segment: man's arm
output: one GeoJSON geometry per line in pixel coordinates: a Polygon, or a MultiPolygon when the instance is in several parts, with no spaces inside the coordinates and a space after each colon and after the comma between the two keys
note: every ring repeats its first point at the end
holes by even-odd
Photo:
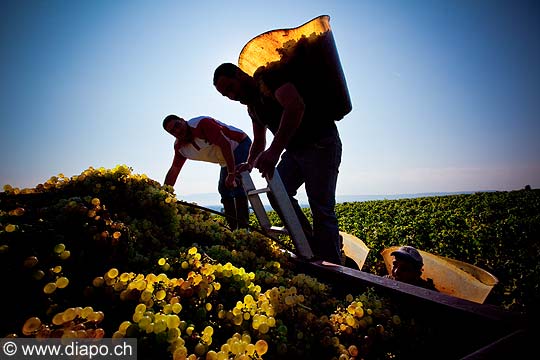
{"type": "Polygon", "coordinates": [[[236,175],[235,170],[235,161],[234,154],[232,150],[231,145],[228,139],[224,135],[220,130],[219,134],[214,140],[214,144],[218,146],[221,150],[226,163],[228,173],[225,182],[226,187],[231,188],[235,186],[235,179],[236,175]]]}
{"type": "Polygon", "coordinates": [[[213,119],[208,117],[201,120],[198,127],[201,129],[200,137],[214,145],[218,146],[220,148],[225,161],[228,173],[225,183],[226,187],[231,188],[235,186],[235,178],[236,174],[235,169],[235,157],[229,139],[224,135],[221,126],[213,119]]]}
{"type": "Polygon", "coordinates": [[[249,165],[251,170],[254,166],[259,155],[265,150],[266,144],[266,127],[260,124],[255,121],[252,121],[254,138],[250,148],[248,157],[247,162],[249,165]]]}
{"type": "Polygon", "coordinates": [[[176,182],[181,169],[183,166],[186,160],[186,158],[178,153],[179,152],[175,151],[175,155],[171,166],[166,175],[164,183],[166,185],[174,186],[176,182]]]}
{"type": "Polygon", "coordinates": [[[304,113],[305,105],[301,96],[298,92],[295,86],[291,83],[286,83],[276,90],[274,95],[283,108],[283,112],[281,118],[279,127],[269,148],[262,153],[256,163],[256,167],[259,169],[263,176],[267,175],[271,177],[281,154],[293,136],[300,124],[304,113]]]}

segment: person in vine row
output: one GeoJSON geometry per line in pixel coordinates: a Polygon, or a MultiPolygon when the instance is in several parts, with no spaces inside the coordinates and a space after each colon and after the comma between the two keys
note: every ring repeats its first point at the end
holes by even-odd
{"type": "MultiPolygon", "coordinates": [[[[259,84],[265,79],[257,79],[249,75],[232,63],[223,63],[215,69],[213,83],[219,93],[228,98],[246,105],[253,127],[253,141],[247,162],[243,169],[251,171],[254,166],[261,172],[262,176],[271,178],[276,167],[305,233],[316,260],[323,260],[338,264],[344,264],[344,258],[335,209],[335,194],[342,151],[342,146],[335,119],[316,110],[314,106],[309,106],[296,87],[289,79],[276,77],[265,83],[266,92],[259,84]],[[313,228],[294,197],[303,184],[308,198],[313,220],[313,228]],[[268,128],[275,135],[270,145],[266,149],[266,132],[268,128]]],[[[279,213],[279,206],[274,206],[275,200],[270,192],[269,199],[274,209],[279,213]]]]}
{"type": "Polygon", "coordinates": [[[421,278],[423,270],[423,258],[416,248],[409,246],[401,246],[400,248],[392,252],[391,254],[394,258],[392,266],[391,275],[387,275],[386,277],[392,279],[428,289],[437,291],[434,284],[433,280],[429,278],[425,279],[421,278]]]}
{"type": "Polygon", "coordinates": [[[220,195],[227,221],[232,229],[241,228],[247,228],[249,223],[249,208],[247,196],[241,184],[241,178],[237,175],[236,166],[247,161],[248,154],[251,144],[251,139],[245,132],[233,126],[225,124],[209,116],[201,116],[186,120],[176,115],[172,114],[165,117],[163,121],[163,128],[176,139],[174,143],[174,157],[171,166],[166,175],[164,184],[172,186],[176,183],[179,174],[187,159],[215,163],[221,166],[218,184],[218,191],[220,195]]]}

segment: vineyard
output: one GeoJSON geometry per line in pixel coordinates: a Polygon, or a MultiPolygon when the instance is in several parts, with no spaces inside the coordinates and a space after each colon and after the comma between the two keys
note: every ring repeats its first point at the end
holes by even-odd
{"type": "MultiPolygon", "coordinates": [[[[540,189],[525,189],[511,192],[485,192],[473,194],[428,197],[409,199],[372,201],[337,204],[336,209],[341,230],[354,235],[363,240],[371,250],[362,270],[379,275],[385,275],[386,271],[380,252],[385,248],[396,245],[411,245],[423,250],[443,256],[461,260],[487,270],[498,278],[500,282],[492,291],[486,302],[514,311],[527,313],[536,316],[536,304],[540,303],[540,265],[538,261],[540,257],[540,189]]],[[[272,214],[272,221],[279,224],[279,219],[276,214],[272,214]]],[[[310,217],[309,211],[305,209],[306,215],[310,217]]]]}
{"type": "MultiPolygon", "coordinates": [[[[68,177],[60,174],[31,189],[20,189],[6,185],[0,196],[0,273],[3,289],[1,300],[3,312],[0,330],[0,337],[71,338],[138,338],[138,359],[394,359],[419,358],[441,332],[430,316],[422,316],[407,302],[398,301],[370,286],[344,286],[305,272],[283,248],[292,246],[287,238],[272,239],[256,231],[230,230],[222,217],[178,202],[172,187],[164,186],[144,175],[134,174],[126,165],[112,169],[90,168],[76,176],[68,177]]],[[[401,200],[337,204],[340,229],[361,238],[372,249],[362,271],[377,275],[386,274],[379,251],[388,246],[408,244],[430,252],[472,263],[493,273],[500,281],[485,302],[533,318],[540,298],[539,280],[540,190],[529,190],[401,200]]],[[[464,334],[471,324],[463,323],[464,334]]],[[[271,213],[276,225],[280,221],[271,213]]]]}

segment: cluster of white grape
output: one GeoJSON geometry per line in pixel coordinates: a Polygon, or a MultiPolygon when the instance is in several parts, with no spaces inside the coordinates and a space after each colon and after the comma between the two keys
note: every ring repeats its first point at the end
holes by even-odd
{"type": "Polygon", "coordinates": [[[25,188],[21,189],[17,187],[14,187],[8,184],[7,184],[3,186],[3,190],[5,194],[12,195],[27,194],[35,192],[35,189],[31,188],[25,188]]]}
{"type": "MultiPolygon", "coordinates": [[[[64,276],[58,276],[55,280],[54,282],[49,282],[44,286],[43,291],[45,294],[49,295],[53,293],[58,289],[62,289],[68,286],[69,282],[68,278],[64,276]]],[[[60,273],[62,269],[61,266],[57,266],[53,268],[53,272],[56,274],[60,273]]]]}
{"type": "MultiPolygon", "coordinates": [[[[165,273],[145,275],[130,273],[121,273],[115,268],[110,269],[104,276],[94,279],[94,286],[109,286],[119,293],[120,299],[131,299],[130,291],[141,293],[131,319],[123,321],[113,335],[114,338],[132,336],[154,336],[158,341],[167,342],[169,350],[175,359],[197,358],[206,354],[206,358],[227,359],[233,355],[239,358],[243,355],[257,358],[267,352],[268,344],[261,339],[254,344],[250,344],[250,334],[239,337],[234,335],[217,351],[209,348],[213,341],[214,328],[210,324],[198,332],[193,322],[180,318],[183,309],[182,300],[192,305],[191,296],[197,295],[196,303],[208,313],[215,307],[212,302],[206,301],[210,295],[220,290],[221,284],[215,280],[219,278],[228,279],[236,278],[244,284],[247,292],[260,293],[260,287],[253,284],[254,273],[250,273],[229,263],[216,265],[201,261],[203,257],[196,247],[192,247],[187,250],[186,255],[181,262],[181,269],[187,273],[186,280],[179,278],[169,278],[165,273]],[[187,345],[188,339],[191,345],[195,339],[193,347],[187,345]]],[[[275,326],[275,319],[271,315],[273,311],[268,300],[264,301],[262,295],[257,303],[251,294],[247,294],[232,311],[226,311],[221,303],[216,306],[217,318],[224,321],[230,320],[237,326],[244,320],[252,319],[252,329],[261,334],[267,333],[270,327],[275,326]],[[240,322],[236,315],[240,315],[240,322]]],[[[158,261],[158,266],[165,267],[176,260],[161,257],[158,261]]],[[[214,296],[213,301],[219,301],[214,296]]]]}
{"type": "Polygon", "coordinates": [[[270,289],[265,292],[263,297],[264,301],[268,301],[275,313],[279,314],[291,309],[304,302],[304,294],[298,294],[296,287],[293,286],[289,288],[282,286],[278,287],[280,288],[274,287],[270,289]]]}
{"type": "MultiPolygon", "coordinates": [[[[49,295],[53,294],[58,289],[63,289],[67,287],[69,283],[69,279],[61,273],[64,271],[62,265],[56,265],[49,268],[47,274],[42,269],[38,267],[39,261],[37,256],[32,255],[25,258],[23,262],[23,267],[31,271],[32,277],[36,280],[43,280],[48,273],[49,277],[49,281],[44,285],[43,290],[44,294],[49,295]]],[[[59,243],[54,246],[53,252],[56,259],[61,261],[66,260],[70,257],[71,253],[65,246],[63,243],[59,243]]]]}
{"type": "Polygon", "coordinates": [[[53,189],[61,189],[65,183],[69,182],[71,180],[63,174],[58,174],[57,176],[53,176],[42,184],[38,184],[35,188],[25,188],[21,189],[17,187],[13,187],[8,184],[4,185],[3,190],[8,194],[18,195],[19,194],[27,194],[39,192],[46,191],[53,189]]]}
{"type": "Polygon", "coordinates": [[[308,44],[312,44],[316,43],[319,39],[320,35],[313,31],[309,36],[302,34],[298,40],[294,39],[291,39],[282,44],[282,47],[275,50],[281,55],[281,60],[286,62],[295,56],[295,52],[298,50],[298,46],[305,46],[308,44]]]}
{"type": "MultiPolygon", "coordinates": [[[[132,319],[133,323],[137,325],[138,331],[142,332],[159,334],[167,331],[167,338],[169,342],[172,342],[181,336],[181,330],[186,330],[186,323],[180,320],[179,314],[182,310],[182,306],[177,297],[173,297],[169,301],[162,309],[162,311],[156,313],[152,307],[148,307],[143,303],[139,303],[136,307],[132,319]]],[[[125,335],[128,325],[133,325],[130,321],[122,323],[113,337],[119,337],[119,335],[125,335]]]]}
{"type": "MultiPolygon", "coordinates": [[[[284,284],[284,279],[291,277],[291,270],[292,266],[289,256],[281,251],[274,252],[269,247],[271,243],[266,242],[268,246],[266,251],[256,252],[253,247],[262,247],[259,236],[252,236],[251,241],[252,247],[244,246],[240,246],[240,248],[232,247],[228,244],[217,244],[208,246],[205,251],[210,257],[220,260],[220,262],[228,262],[233,261],[237,266],[252,269],[257,274],[255,278],[257,282],[271,286],[284,284]]],[[[230,241],[236,241],[236,236],[230,241]]],[[[236,231],[231,234],[236,235],[236,231]]]]}
{"type": "Polygon", "coordinates": [[[386,299],[380,297],[376,295],[372,288],[359,296],[354,297],[350,294],[346,295],[345,304],[347,306],[338,307],[329,319],[334,329],[335,333],[342,335],[339,339],[349,345],[334,341],[333,345],[337,348],[343,359],[354,359],[359,353],[364,355],[368,353],[372,345],[376,342],[382,342],[392,337],[393,333],[401,324],[401,317],[397,314],[393,314],[386,299]]]}
{"type": "MultiPolygon", "coordinates": [[[[7,215],[12,216],[18,217],[24,215],[25,211],[26,210],[22,207],[18,207],[16,208],[6,212],[2,210],[0,210],[0,217],[2,217],[7,214],[7,215]]],[[[7,223],[6,225],[2,226],[4,224],[0,223],[0,230],[3,226],[3,230],[8,233],[15,232],[18,228],[19,227],[15,224],[7,223]]],[[[8,244],[3,244],[6,246],[5,249],[0,248],[0,252],[2,252],[2,250],[7,251],[8,249],[8,244]]]]}
{"type": "Polygon", "coordinates": [[[85,307],[70,307],[63,311],[58,313],[53,316],[50,324],[44,323],[37,317],[31,317],[27,319],[22,328],[22,334],[29,337],[44,338],[103,338],[105,334],[104,328],[98,327],[105,317],[103,311],[95,311],[91,306],[85,307]]]}
{"type": "Polygon", "coordinates": [[[184,234],[192,234],[196,236],[205,235],[209,242],[225,243],[227,238],[230,237],[230,232],[227,228],[223,226],[213,218],[201,212],[186,212],[178,216],[179,227],[176,236],[180,237],[184,234]]]}
{"type": "MultiPolygon", "coordinates": [[[[227,360],[231,359],[240,360],[244,360],[263,359],[263,355],[267,354],[268,348],[268,343],[262,339],[257,340],[253,345],[250,335],[245,333],[243,334],[235,333],[223,344],[220,346],[218,351],[214,350],[207,350],[207,346],[200,342],[194,347],[194,352],[188,355],[187,349],[183,346],[177,347],[173,354],[173,360],[196,360],[200,359],[213,360],[227,360]]],[[[206,328],[211,331],[211,326],[206,328]]]]}
{"type": "Polygon", "coordinates": [[[262,356],[266,354],[268,350],[268,343],[262,339],[257,340],[253,345],[251,337],[248,333],[241,334],[235,333],[221,346],[218,352],[213,351],[208,353],[206,359],[211,360],[221,360],[236,359],[241,360],[262,359],[262,356]]]}
{"type": "MultiPolygon", "coordinates": [[[[7,211],[0,209],[0,233],[4,232],[10,234],[8,233],[13,233],[19,230],[19,224],[14,224],[10,222],[3,222],[2,220],[5,216],[6,218],[13,217],[19,217],[25,214],[26,210],[22,207],[18,207],[7,211]]],[[[4,191],[8,193],[17,194],[20,192],[19,189],[14,189],[9,185],[4,185],[4,191]]],[[[9,244],[5,243],[6,244],[0,244],[0,254],[9,252],[9,244]]]]}
{"type": "Polygon", "coordinates": [[[261,292],[261,286],[253,282],[255,278],[255,273],[251,272],[247,272],[243,267],[237,267],[228,261],[227,263],[223,264],[219,263],[214,266],[214,273],[217,279],[232,286],[238,290],[239,294],[245,294],[250,293],[256,295],[261,292]]]}
{"type": "Polygon", "coordinates": [[[242,301],[238,301],[232,310],[226,311],[221,309],[218,313],[218,319],[226,319],[237,326],[247,330],[253,330],[259,334],[267,334],[270,330],[272,328],[276,326],[275,311],[265,295],[259,293],[257,300],[250,294],[245,295],[242,301]]]}
{"type": "Polygon", "coordinates": [[[308,299],[310,303],[313,302],[317,303],[318,302],[325,301],[320,299],[327,299],[331,298],[330,294],[331,290],[330,286],[324,283],[313,277],[303,273],[300,273],[293,276],[290,281],[290,285],[295,287],[299,289],[302,294],[308,299]]]}
{"type": "MultiPolygon", "coordinates": [[[[273,77],[276,76],[282,77],[294,70],[294,68],[288,69],[290,65],[296,66],[292,60],[305,56],[303,51],[308,45],[316,44],[320,37],[321,36],[314,32],[309,36],[303,35],[298,39],[291,39],[283,43],[281,47],[274,50],[280,55],[280,59],[272,62],[267,63],[257,68],[254,74],[254,78],[258,80],[259,89],[264,94],[268,96],[272,96],[272,91],[266,80],[263,80],[266,74],[270,73],[273,77]]],[[[272,78],[271,82],[277,80],[272,78]]]]}
{"type": "MultiPolygon", "coordinates": [[[[191,339],[195,338],[200,339],[192,350],[199,354],[204,354],[212,342],[213,328],[207,325],[200,333],[195,331],[195,325],[179,318],[183,308],[181,301],[186,300],[196,293],[193,289],[204,283],[209,284],[205,276],[209,276],[207,267],[197,264],[196,248],[190,248],[192,262],[192,266],[199,267],[205,275],[191,271],[186,280],[179,278],[170,278],[165,274],[147,274],[121,273],[115,268],[110,269],[104,276],[94,279],[94,286],[108,286],[120,293],[119,297],[123,300],[133,299],[132,293],[140,294],[136,300],[138,303],[135,308],[131,319],[121,322],[118,328],[113,334],[113,338],[125,337],[154,336],[156,341],[169,343],[168,350],[177,358],[182,358],[180,354],[188,355],[188,349],[183,334],[191,339]],[[177,294],[183,294],[184,298],[177,294]]],[[[203,291],[198,292],[199,296],[205,296],[214,288],[209,286],[203,291]]],[[[167,260],[161,257],[157,263],[165,265],[167,260]]],[[[208,302],[205,309],[210,310],[212,305],[208,302]]]]}
{"type": "Polygon", "coordinates": [[[388,335],[400,320],[399,316],[389,314],[383,302],[378,306],[372,296],[352,298],[334,314],[328,303],[342,304],[331,292],[329,286],[306,274],[297,274],[288,254],[280,249],[277,243],[260,234],[243,230],[230,231],[208,214],[177,203],[171,191],[144,176],[132,175],[129,168],[120,166],[112,170],[91,168],[70,179],[62,175],[50,179],[35,192],[49,192],[42,199],[52,199],[51,203],[14,201],[0,210],[0,253],[12,250],[18,257],[2,256],[11,263],[24,262],[25,279],[33,277],[42,282],[33,282],[42,303],[28,320],[26,314],[19,324],[27,320],[22,332],[24,336],[53,337],[105,337],[137,337],[142,348],[163,352],[177,359],[249,359],[291,357],[303,358],[321,355],[354,357],[354,349],[366,356],[366,335],[375,341],[388,335]],[[67,304],[81,304],[81,300],[104,311],[73,307],[58,313],[67,304]],[[46,233],[46,240],[37,244],[29,234],[46,233]],[[19,236],[30,245],[25,248],[13,242],[19,236]],[[100,253],[102,248],[104,259],[84,258],[100,253]],[[87,272],[97,260],[101,264],[87,272]],[[360,319],[360,307],[365,313],[360,319]]]}
{"type": "Polygon", "coordinates": [[[283,251],[283,248],[276,242],[266,236],[256,232],[248,232],[244,229],[240,229],[233,232],[234,239],[236,244],[233,251],[239,252],[243,257],[247,257],[246,262],[251,263],[256,262],[256,268],[268,268],[267,259],[272,259],[277,262],[281,262],[285,267],[290,267],[289,254],[283,251]]]}

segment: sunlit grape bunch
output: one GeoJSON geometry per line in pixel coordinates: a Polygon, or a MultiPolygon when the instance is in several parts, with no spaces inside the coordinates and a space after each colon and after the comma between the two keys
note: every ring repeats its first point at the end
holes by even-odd
{"type": "Polygon", "coordinates": [[[27,319],[22,328],[22,334],[27,337],[46,338],[103,338],[105,335],[105,330],[99,325],[103,321],[105,314],[101,311],[95,311],[91,306],[85,307],[70,307],[61,312],[55,314],[52,318],[51,323],[44,323],[37,317],[31,317],[27,319]]]}
{"type": "Polygon", "coordinates": [[[330,296],[331,288],[328,284],[321,282],[314,277],[301,273],[293,276],[290,281],[290,286],[293,286],[298,289],[300,293],[307,297],[309,302],[324,302],[324,299],[332,298],[330,296]]]}
{"type": "Polygon", "coordinates": [[[255,333],[258,334],[267,334],[270,330],[276,326],[276,320],[275,318],[276,312],[269,300],[264,294],[259,294],[257,298],[256,298],[250,294],[244,296],[243,301],[238,300],[232,310],[228,311],[221,310],[218,314],[219,319],[224,318],[236,326],[255,333]]]}
{"type": "MultiPolygon", "coordinates": [[[[263,359],[263,356],[268,352],[269,346],[266,340],[261,339],[257,340],[253,343],[250,335],[246,333],[242,334],[238,333],[234,333],[224,344],[222,344],[218,351],[215,350],[211,350],[206,353],[206,359],[218,360],[237,359],[247,360],[254,359],[263,359]]],[[[194,353],[194,359],[196,359],[204,354],[199,351],[194,353]]],[[[182,358],[174,356],[174,359],[180,359],[182,358]]]]}
{"type": "Polygon", "coordinates": [[[0,210],[0,265],[5,272],[18,269],[17,278],[6,277],[6,289],[15,288],[15,279],[23,281],[24,291],[16,298],[7,298],[7,309],[21,309],[5,314],[0,326],[16,322],[17,329],[6,329],[8,335],[15,331],[26,337],[89,337],[138,338],[142,358],[209,359],[313,358],[314,354],[323,358],[355,357],[355,346],[358,354],[366,354],[366,338],[380,324],[385,330],[373,337],[376,342],[390,335],[402,320],[382,299],[379,307],[371,294],[337,301],[329,285],[298,271],[283,243],[253,231],[239,230],[231,231],[215,216],[177,202],[172,188],[163,186],[143,175],[134,175],[126,165],[114,169],[90,168],[71,178],[59,174],[35,189],[31,197],[20,198],[22,191],[9,188],[0,210]],[[370,310],[373,323],[361,327],[370,310]],[[342,305],[336,313],[329,303],[342,305]],[[354,308],[354,322],[348,318],[354,308]],[[25,313],[15,322],[18,312],[25,313]],[[359,318],[360,307],[365,313],[359,318]]]}
{"type": "Polygon", "coordinates": [[[339,352],[345,356],[358,356],[358,354],[368,355],[372,348],[377,344],[381,344],[386,342],[393,337],[395,331],[402,327],[400,315],[394,313],[387,299],[379,296],[375,293],[373,289],[368,289],[364,294],[354,297],[350,294],[346,296],[345,302],[343,307],[338,307],[333,314],[330,315],[329,320],[332,325],[334,332],[341,335],[341,344],[332,344],[337,346],[339,352]]]}

